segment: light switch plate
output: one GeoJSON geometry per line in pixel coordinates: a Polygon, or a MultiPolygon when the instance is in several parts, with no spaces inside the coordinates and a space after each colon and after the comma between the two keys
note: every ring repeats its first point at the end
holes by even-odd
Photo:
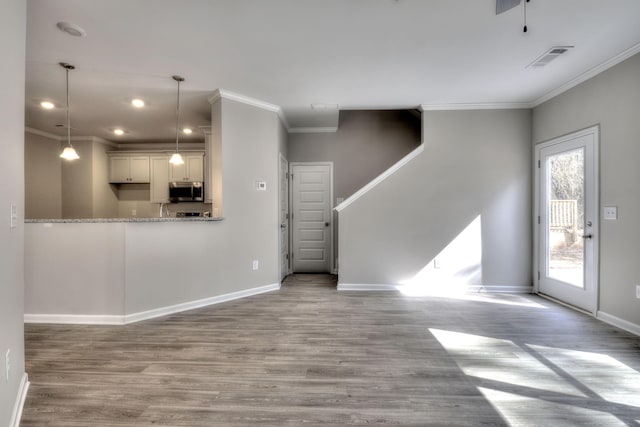
{"type": "Polygon", "coordinates": [[[17,206],[15,203],[11,203],[10,208],[10,228],[12,228],[12,229],[17,227],[17,206]]]}
{"type": "Polygon", "coordinates": [[[607,206],[605,207],[604,208],[604,219],[607,220],[617,220],[617,207],[613,206],[607,206]]]}

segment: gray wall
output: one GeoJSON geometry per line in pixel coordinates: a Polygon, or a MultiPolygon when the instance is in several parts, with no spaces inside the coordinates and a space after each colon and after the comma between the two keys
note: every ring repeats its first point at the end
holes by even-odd
{"type": "Polygon", "coordinates": [[[278,238],[278,129],[280,121],[276,113],[225,99],[219,99],[213,106],[213,123],[220,123],[222,159],[222,203],[219,207],[225,216],[224,222],[191,224],[167,223],[145,224],[127,229],[126,244],[127,260],[125,310],[128,314],[272,284],[279,283],[278,238]],[[267,191],[255,191],[256,180],[266,180],[267,191]],[[259,260],[259,270],[252,270],[252,260],[259,260]]]}
{"type": "MultiPolygon", "coordinates": [[[[93,186],[92,181],[93,165],[91,160],[93,155],[93,144],[88,140],[74,141],[73,145],[80,157],[78,160],[62,162],[62,179],[61,183],[62,193],[62,218],[93,218],[93,209],[92,194],[93,186]]],[[[66,143],[62,142],[60,145],[60,152],[66,143]]]]}
{"type": "Polygon", "coordinates": [[[340,119],[338,131],[334,133],[293,133],[289,135],[288,152],[288,161],[295,162],[333,161],[334,165],[334,198],[347,198],[414,149],[420,144],[420,119],[407,111],[347,111],[340,111],[340,119]]]}
{"type": "Polygon", "coordinates": [[[26,17],[26,6],[24,0],[2,0],[0,8],[0,50],[5,66],[0,67],[0,79],[3,83],[2,94],[0,98],[0,129],[2,133],[2,156],[0,156],[0,180],[3,184],[0,188],[0,286],[2,290],[0,301],[0,360],[2,360],[0,384],[0,425],[8,427],[24,371],[23,293],[24,289],[23,264],[24,242],[24,104],[26,17]],[[4,356],[7,349],[11,349],[11,362],[12,368],[8,383],[4,378],[4,356]],[[10,203],[15,203],[17,207],[18,219],[16,228],[10,229],[10,203]]]}
{"type": "Polygon", "coordinates": [[[640,300],[635,299],[635,285],[640,283],[640,264],[637,259],[640,252],[640,228],[637,223],[640,213],[640,168],[637,163],[640,158],[640,54],[635,56],[541,105],[533,110],[533,142],[538,143],[594,125],[600,124],[600,206],[617,206],[619,219],[615,221],[600,221],[600,305],[599,310],[640,326],[640,300]]]}
{"type": "Polygon", "coordinates": [[[340,213],[340,282],[351,284],[400,284],[413,277],[423,269],[466,228],[480,216],[481,246],[481,259],[476,271],[467,271],[469,277],[478,276],[481,283],[488,286],[531,286],[531,183],[530,110],[486,110],[481,111],[428,111],[423,114],[424,152],[340,213]]]}
{"type": "Polygon", "coordinates": [[[278,152],[282,137],[279,118],[275,113],[232,101],[221,99],[213,107],[214,123],[219,123],[223,155],[222,164],[224,221],[212,223],[197,222],[64,224],[27,224],[25,260],[28,272],[26,283],[26,313],[32,315],[44,314],[106,316],[122,316],[279,283],[278,236],[278,152]],[[255,191],[255,183],[258,179],[267,181],[267,191],[255,191]],[[252,260],[259,260],[259,270],[252,270],[252,260]],[[73,277],[69,279],[69,271],[73,271],[73,277]]]}
{"type": "Polygon", "coordinates": [[[126,223],[88,223],[50,224],[34,223],[25,225],[25,245],[27,249],[25,256],[25,314],[124,315],[125,235],[126,223]]]}
{"type": "Polygon", "coordinates": [[[60,152],[60,142],[56,140],[31,133],[25,131],[25,217],[33,219],[54,219],[61,218],[62,208],[61,180],[62,160],[59,156],[60,152]]]}

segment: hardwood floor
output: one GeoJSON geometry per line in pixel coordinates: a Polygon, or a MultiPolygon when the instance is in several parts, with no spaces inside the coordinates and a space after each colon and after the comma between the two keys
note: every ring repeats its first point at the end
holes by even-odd
{"type": "Polygon", "coordinates": [[[640,338],[535,296],[473,294],[469,298],[409,297],[397,293],[336,292],[335,276],[297,275],[289,276],[279,291],[125,326],[25,325],[27,370],[31,382],[21,426],[212,426],[267,425],[277,426],[370,424],[478,426],[638,425],[640,421],[640,338]]]}

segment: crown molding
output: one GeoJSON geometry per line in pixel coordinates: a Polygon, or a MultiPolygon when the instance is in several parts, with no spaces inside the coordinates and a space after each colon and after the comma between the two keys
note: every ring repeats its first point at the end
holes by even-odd
{"type": "Polygon", "coordinates": [[[484,110],[507,109],[527,109],[532,108],[532,103],[528,102],[495,103],[489,103],[467,103],[435,104],[420,104],[420,111],[458,110],[484,110]]]}
{"type": "Polygon", "coordinates": [[[60,142],[64,139],[60,136],[47,132],[36,129],[35,128],[25,127],[25,132],[31,134],[40,136],[60,142]]]}
{"type": "Polygon", "coordinates": [[[549,100],[588,80],[594,77],[612,67],[635,55],[640,52],[640,43],[638,43],[623,51],[617,55],[572,79],[560,86],[546,93],[546,94],[531,102],[531,108],[536,107],[549,100]]]}
{"type": "MultiPolygon", "coordinates": [[[[117,147],[117,144],[113,142],[99,137],[91,136],[75,136],[71,138],[71,142],[94,142],[99,143],[115,148],[117,147]]],[[[66,140],[66,138],[62,136],[57,135],[47,132],[36,129],[35,128],[25,127],[25,133],[41,136],[58,142],[62,142],[66,140]]]]}
{"type": "Polygon", "coordinates": [[[211,105],[220,99],[226,99],[231,100],[249,105],[269,111],[275,112],[278,116],[286,129],[289,132],[290,126],[280,106],[250,97],[222,89],[216,89],[212,97],[208,100],[211,105]]]}

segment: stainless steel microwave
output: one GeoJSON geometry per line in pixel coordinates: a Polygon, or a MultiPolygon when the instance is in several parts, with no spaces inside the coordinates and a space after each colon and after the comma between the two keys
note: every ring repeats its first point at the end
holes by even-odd
{"type": "Polygon", "coordinates": [[[169,200],[171,203],[184,202],[200,202],[204,201],[204,182],[169,182],[169,200]]]}

